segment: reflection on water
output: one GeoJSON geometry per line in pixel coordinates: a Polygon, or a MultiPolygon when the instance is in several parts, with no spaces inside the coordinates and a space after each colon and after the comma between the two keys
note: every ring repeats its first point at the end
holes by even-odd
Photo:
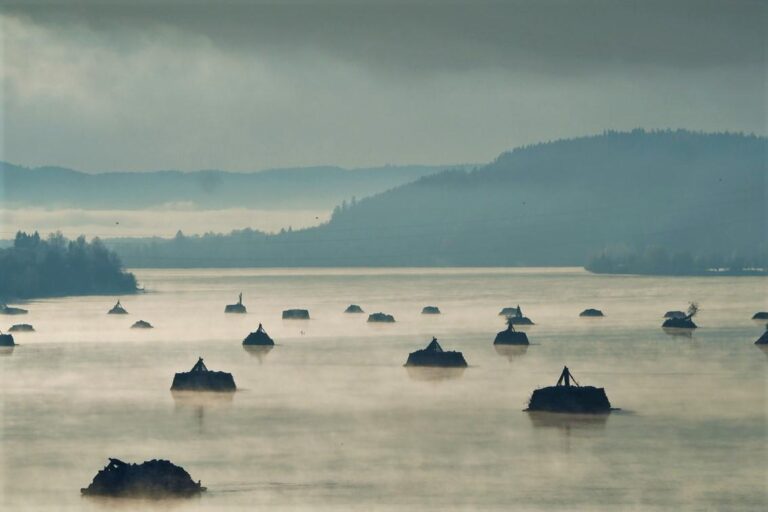
{"type": "Polygon", "coordinates": [[[537,428],[555,428],[569,432],[573,429],[584,429],[605,428],[610,414],[567,414],[550,412],[532,411],[526,411],[527,414],[533,426],[537,428]]]}
{"type": "Polygon", "coordinates": [[[450,368],[410,366],[405,366],[408,374],[411,379],[417,381],[438,381],[458,379],[462,377],[466,368],[462,367],[450,368]]]}
{"type": "Polygon", "coordinates": [[[11,347],[4,346],[0,348],[0,356],[9,356],[13,354],[15,347],[16,346],[9,346],[11,347]]]}
{"type": "Polygon", "coordinates": [[[511,362],[521,357],[527,353],[529,345],[521,345],[499,344],[494,344],[493,346],[498,355],[508,358],[507,359],[511,362]]]}
{"type": "Polygon", "coordinates": [[[267,356],[274,347],[273,345],[242,345],[243,349],[252,356],[256,357],[259,362],[263,363],[267,356]]]}
{"type": "MultiPolygon", "coordinates": [[[[28,302],[28,321],[38,329],[7,357],[0,357],[0,509],[14,512],[136,510],[137,506],[81,499],[79,491],[110,456],[135,462],[162,457],[182,466],[209,491],[178,508],[186,511],[271,510],[277,511],[508,510],[614,511],[619,510],[768,510],[765,483],[768,391],[764,383],[768,360],[752,348],[757,334],[751,315],[767,308],[765,277],[675,278],[673,287],[666,278],[591,275],[571,269],[206,269],[202,270],[140,270],[136,274],[148,293],[120,298],[129,315],[105,315],[118,297],[70,297],[28,302]],[[536,419],[523,412],[534,388],[551,384],[565,364],[574,369],[580,384],[604,387],[612,403],[637,414],[612,413],[610,419],[536,419]],[[452,350],[461,351],[472,366],[454,379],[415,381],[403,364],[408,354],[434,336],[452,350]],[[201,354],[212,369],[231,372],[240,390],[234,395],[180,397],[168,391],[175,372],[187,371],[201,354]],[[535,325],[535,347],[492,346],[494,336],[504,325],[498,306],[519,301],[535,325]],[[664,312],[696,298],[704,303],[694,343],[672,343],[658,325],[664,312]],[[253,353],[241,341],[261,321],[280,344],[275,351],[253,353]],[[368,325],[367,316],[342,313],[352,299],[368,311],[393,313],[396,324],[368,325]],[[247,299],[248,315],[226,315],[222,307],[241,291],[247,299]],[[310,309],[312,321],[280,321],[282,311],[298,305],[310,309]],[[578,312],[597,303],[611,314],[597,322],[584,322],[578,312]],[[420,314],[424,304],[439,304],[444,313],[437,318],[420,314]],[[140,317],[157,327],[143,332],[129,328],[140,317]]],[[[149,510],[167,510],[166,502],[146,505],[149,510]]]]}
{"type": "Polygon", "coordinates": [[[175,407],[175,412],[180,414],[187,415],[191,414],[200,430],[204,428],[206,414],[221,414],[221,408],[231,406],[234,398],[235,392],[208,392],[182,391],[172,390],[171,394],[173,398],[175,407]]]}
{"type": "Polygon", "coordinates": [[[662,327],[663,332],[669,336],[678,337],[689,338],[693,338],[694,331],[693,329],[679,328],[662,327]]]}

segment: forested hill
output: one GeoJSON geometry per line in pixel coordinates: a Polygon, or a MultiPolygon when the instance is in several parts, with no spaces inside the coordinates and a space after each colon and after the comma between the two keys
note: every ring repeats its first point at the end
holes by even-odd
{"type": "Polygon", "coordinates": [[[337,210],[330,222],[321,227],[271,236],[245,231],[228,236],[193,238],[148,244],[122,243],[115,246],[129,265],[584,265],[591,256],[610,247],[642,248],[652,245],[699,254],[754,254],[766,250],[766,153],[768,141],[764,138],[734,134],[706,134],[683,131],[648,132],[637,130],[627,133],[608,132],[602,135],[547,143],[506,152],[489,165],[471,171],[455,170],[432,175],[337,210]]]}
{"type": "Polygon", "coordinates": [[[121,294],[134,293],[138,290],[135,275],[124,271],[120,260],[115,253],[109,250],[97,238],[88,243],[83,236],[73,241],[67,240],[60,234],[51,235],[46,239],[42,239],[37,232],[30,234],[18,232],[11,247],[0,249],[0,304],[6,301],[42,297],[94,294],[121,294]]]}
{"type": "Polygon", "coordinates": [[[120,209],[140,209],[172,203],[184,203],[201,208],[224,208],[237,207],[261,209],[330,209],[345,199],[368,196],[443,170],[443,166],[390,166],[349,170],[338,167],[313,167],[265,170],[260,172],[240,173],[213,170],[192,172],[166,171],[138,172],[110,172],[91,174],[59,167],[27,168],[0,162],[0,202],[8,206],[39,206],[47,208],[120,209]]]}

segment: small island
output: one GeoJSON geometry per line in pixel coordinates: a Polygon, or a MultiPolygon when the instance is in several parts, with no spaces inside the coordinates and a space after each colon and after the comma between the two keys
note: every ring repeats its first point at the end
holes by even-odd
{"type": "Polygon", "coordinates": [[[167,460],[152,460],[137,464],[127,463],[115,458],[110,458],[106,467],[98,472],[89,486],[81,489],[81,493],[86,496],[102,496],[124,498],[150,498],[155,499],[177,497],[187,497],[197,495],[206,490],[199,481],[194,482],[188,472],[167,460]]]}
{"type": "Polygon", "coordinates": [[[239,301],[235,304],[230,304],[225,306],[225,313],[236,313],[243,314],[247,312],[246,308],[242,302],[242,291],[239,295],[239,301]]]}
{"type": "Polygon", "coordinates": [[[310,316],[309,311],[305,309],[289,309],[282,312],[282,319],[305,320],[309,320],[310,316]]]}
{"type": "Polygon", "coordinates": [[[588,308],[581,312],[579,316],[582,317],[596,317],[594,318],[604,317],[604,315],[602,311],[597,309],[592,308],[588,308]]]}
{"type": "Polygon", "coordinates": [[[752,318],[754,320],[768,320],[768,312],[765,312],[761,311],[754,314],[752,318]]]}
{"type": "Polygon", "coordinates": [[[436,338],[434,336],[432,340],[425,349],[420,350],[410,353],[405,366],[449,367],[457,368],[458,367],[467,367],[468,365],[461,352],[451,351],[444,351],[436,338]]]}
{"type": "MultiPolygon", "coordinates": [[[[522,311],[519,305],[515,308],[511,308],[512,314],[506,315],[509,321],[516,325],[534,325],[534,323],[527,317],[523,315],[522,311]]],[[[504,309],[507,310],[507,308],[504,309]]]]}
{"type": "Polygon", "coordinates": [[[507,329],[497,333],[496,337],[494,341],[494,345],[529,345],[529,341],[526,333],[517,331],[514,328],[514,323],[511,321],[511,317],[507,317],[507,329]]]}
{"type": "Polygon", "coordinates": [[[219,371],[212,371],[208,370],[203,361],[202,356],[189,372],[176,373],[170,390],[183,391],[203,391],[226,392],[235,392],[236,386],[232,374],[219,371]]]}
{"type": "Polygon", "coordinates": [[[535,390],[530,399],[527,411],[540,411],[564,413],[598,414],[611,412],[611,405],[606,395],[604,388],[598,388],[590,386],[579,386],[571,374],[568,368],[564,367],[555,386],[551,386],[535,390]]]}
{"type": "Polygon", "coordinates": [[[243,345],[260,346],[273,346],[274,342],[270,336],[266,332],[260,322],[256,331],[252,332],[244,339],[242,343],[243,345]]]}
{"type": "Polygon", "coordinates": [[[372,323],[395,323],[395,318],[391,315],[382,312],[378,312],[369,315],[367,322],[372,323]]]}
{"type": "Polygon", "coordinates": [[[38,233],[29,234],[19,231],[16,235],[12,246],[0,251],[0,301],[6,301],[39,297],[54,297],[78,295],[130,294],[138,291],[136,279],[134,275],[125,271],[117,254],[105,246],[100,239],[94,238],[88,243],[83,235],[74,240],[68,240],[60,233],[53,234],[43,240],[38,233]]]}
{"type": "Polygon", "coordinates": [[[34,332],[35,330],[32,325],[28,324],[15,324],[9,328],[8,331],[11,332],[34,332]]]}
{"type": "Polygon", "coordinates": [[[5,334],[1,332],[0,333],[0,347],[13,347],[16,345],[13,336],[10,334],[5,334]]]}
{"type": "Polygon", "coordinates": [[[682,311],[676,310],[672,310],[665,313],[663,318],[684,318],[686,317],[686,313],[682,311]]]}
{"type": "Polygon", "coordinates": [[[114,306],[108,311],[108,314],[117,314],[122,315],[127,314],[127,312],[123,307],[119,299],[114,306]]]}
{"type": "Polygon", "coordinates": [[[20,315],[27,314],[28,310],[21,308],[8,306],[5,304],[0,304],[0,314],[11,315],[20,315]]]}
{"type": "Polygon", "coordinates": [[[441,314],[441,313],[440,309],[436,306],[425,306],[422,310],[421,314],[428,315],[437,315],[441,314]]]}
{"type": "Polygon", "coordinates": [[[130,327],[133,329],[152,329],[153,327],[150,323],[143,320],[138,320],[130,327]]]}
{"type": "Polygon", "coordinates": [[[358,305],[354,304],[352,304],[348,306],[344,312],[346,313],[355,314],[364,313],[363,309],[358,305]]]}
{"type": "Polygon", "coordinates": [[[698,304],[692,301],[688,309],[688,313],[682,317],[676,316],[667,318],[661,326],[665,329],[696,329],[697,325],[693,322],[692,318],[696,315],[699,310],[698,304]]]}

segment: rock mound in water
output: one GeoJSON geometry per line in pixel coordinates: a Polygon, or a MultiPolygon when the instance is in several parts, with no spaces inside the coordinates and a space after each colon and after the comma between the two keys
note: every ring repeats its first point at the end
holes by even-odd
{"type": "Polygon", "coordinates": [[[123,307],[120,302],[120,300],[119,299],[113,308],[108,311],[108,314],[127,314],[127,312],[123,307]]]}
{"type": "Polygon", "coordinates": [[[11,347],[15,346],[15,342],[13,336],[9,334],[4,334],[0,332],[0,347],[11,347]]]}
{"type": "Polygon", "coordinates": [[[137,464],[126,463],[118,459],[110,458],[106,467],[98,472],[89,486],[81,489],[81,494],[89,496],[128,497],[143,498],[185,497],[197,495],[206,490],[199,481],[195,483],[189,474],[182,468],[166,460],[152,460],[137,464]]]}
{"type": "Polygon", "coordinates": [[[664,316],[664,318],[684,318],[686,317],[686,313],[682,311],[679,311],[675,310],[673,311],[667,311],[664,316]]]}
{"type": "Polygon", "coordinates": [[[35,330],[32,325],[28,324],[15,324],[9,328],[9,332],[34,332],[35,330]]]}
{"type": "Polygon", "coordinates": [[[432,315],[437,315],[441,314],[441,312],[439,308],[435,306],[427,306],[423,308],[421,313],[423,314],[432,315]]]}
{"type": "Polygon", "coordinates": [[[565,366],[556,385],[535,390],[530,398],[527,411],[541,411],[567,413],[594,414],[611,412],[611,405],[606,395],[604,388],[597,388],[590,386],[579,386],[570,373],[568,368],[565,366]]]}
{"type": "Polygon", "coordinates": [[[260,322],[256,331],[250,333],[243,341],[243,345],[271,346],[273,346],[274,342],[270,336],[266,332],[263,328],[262,324],[260,322]]]}
{"type": "Polygon", "coordinates": [[[5,304],[0,304],[0,314],[13,315],[18,315],[27,314],[28,310],[21,308],[8,306],[5,304]]]}
{"type": "Polygon", "coordinates": [[[666,329],[696,329],[697,327],[692,318],[697,314],[699,307],[697,303],[691,302],[689,306],[687,315],[686,313],[683,317],[676,316],[667,318],[668,319],[663,322],[662,327],[666,329]]]}
{"type": "Polygon", "coordinates": [[[443,367],[466,367],[468,366],[461,352],[443,350],[436,338],[433,338],[429,345],[424,349],[410,353],[405,366],[420,366],[443,367]]]}
{"type": "Polygon", "coordinates": [[[394,316],[380,312],[378,312],[369,315],[367,322],[376,323],[391,323],[395,322],[394,316]]]}
{"type": "Polygon", "coordinates": [[[696,329],[697,325],[689,318],[685,317],[686,318],[670,318],[664,321],[662,325],[663,328],[672,329],[696,329]]]}
{"type": "Polygon", "coordinates": [[[498,333],[494,341],[494,345],[529,345],[529,341],[527,335],[523,332],[515,331],[513,324],[508,317],[507,322],[508,328],[498,333]]]}
{"type": "Polygon", "coordinates": [[[517,311],[517,307],[505,307],[499,312],[498,316],[505,316],[507,317],[515,315],[517,311]]]}
{"type": "Polygon", "coordinates": [[[305,309],[290,309],[282,312],[282,319],[295,319],[306,320],[310,319],[309,311],[305,309]]]}
{"type": "Polygon", "coordinates": [[[176,373],[170,390],[187,391],[203,391],[226,392],[232,392],[236,390],[235,382],[231,373],[216,371],[210,371],[204,364],[201,356],[198,361],[189,372],[176,373]]]}
{"type": "Polygon", "coordinates": [[[356,313],[354,314],[360,313],[364,313],[363,309],[358,305],[352,304],[348,306],[344,312],[347,313],[356,313]]]}
{"type": "Polygon", "coordinates": [[[757,345],[768,345],[768,325],[766,325],[766,329],[761,336],[755,343],[757,345]]]}
{"type": "Polygon", "coordinates": [[[238,303],[234,304],[226,305],[225,308],[225,313],[247,313],[246,307],[242,304],[242,293],[240,293],[238,303]]]}
{"type": "Polygon", "coordinates": [[[142,320],[138,320],[130,327],[133,329],[152,329],[153,327],[150,323],[142,320]]]}
{"type": "Polygon", "coordinates": [[[591,308],[587,309],[586,309],[580,313],[579,317],[603,317],[604,315],[601,310],[591,308]]]}
{"type": "Polygon", "coordinates": [[[504,310],[511,309],[512,313],[508,315],[506,315],[509,323],[510,321],[515,325],[535,325],[528,317],[524,316],[521,309],[519,305],[515,308],[506,308],[504,310]]]}
{"type": "Polygon", "coordinates": [[[755,320],[768,320],[768,312],[758,312],[753,315],[752,319],[755,320]]]}

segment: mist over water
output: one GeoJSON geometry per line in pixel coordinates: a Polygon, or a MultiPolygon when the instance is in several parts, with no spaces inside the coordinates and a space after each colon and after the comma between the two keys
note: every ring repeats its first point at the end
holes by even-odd
{"type": "Polygon", "coordinates": [[[751,320],[753,312],[768,309],[765,278],[671,278],[591,275],[576,269],[210,269],[202,270],[140,270],[135,273],[148,293],[122,297],[128,316],[106,316],[117,297],[77,297],[31,301],[25,317],[0,316],[0,329],[19,322],[31,323],[38,332],[14,335],[19,346],[0,355],[0,510],[250,510],[268,507],[272,510],[664,510],[675,509],[761,510],[768,506],[766,459],[768,455],[768,355],[752,344],[765,327],[751,320]],[[79,492],[106,463],[109,456],[133,462],[162,457],[181,465],[209,490],[198,499],[149,503],[81,498],[79,492]],[[554,383],[566,363],[580,384],[604,387],[613,406],[623,409],[605,418],[534,416],[522,412],[533,389],[554,383]],[[232,372],[239,389],[233,397],[174,396],[169,389],[174,372],[189,370],[200,355],[210,369],[232,372]],[[409,352],[424,347],[435,335],[446,350],[461,350],[470,365],[464,372],[444,379],[410,374],[403,366],[409,352]],[[504,325],[500,308],[519,304],[536,325],[526,330],[532,345],[525,350],[497,352],[491,342],[504,325]],[[699,328],[691,337],[667,335],[660,327],[664,311],[685,308],[691,299],[700,302],[699,328]],[[261,323],[278,345],[266,353],[245,350],[240,342],[261,323]],[[291,307],[310,309],[310,321],[283,321],[280,312],[291,307]],[[367,325],[367,314],[380,311],[396,316],[396,324],[367,325]],[[241,291],[248,315],[224,315],[224,305],[236,302],[241,291]],[[607,314],[603,319],[580,319],[578,313],[592,306],[607,314]],[[154,324],[153,330],[128,329],[139,318],[154,324]],[[366,315],[343,314],[351,303],[362,305],[366,315]],[[439,306],[443,315],[420,315],[426,305],[439,306]]]}
{"type": "Polygon", "coordinates": [[[327,221],[330,217],[330,211],[289,209],[283,210],[264,210],[244,208],[234,208],[214,210],[198,209],[188,205],[168,205],[164,208],[133,210],[120,209],[104,210],[69,208],[0,208],[0,238],[11,239],[18,230],[31,232],[38,231],[44,235],[60,231],[66,236],[74,238],[83,234],[90,238],[96,236],[103,238],[138,237],[171,237],[179,230],[188,235],[202,235],[208,232],[229,233],[234,228],[239,229],[248,228],[273,233],[289,227],[296,229],[311,227],[327,221]]]}

